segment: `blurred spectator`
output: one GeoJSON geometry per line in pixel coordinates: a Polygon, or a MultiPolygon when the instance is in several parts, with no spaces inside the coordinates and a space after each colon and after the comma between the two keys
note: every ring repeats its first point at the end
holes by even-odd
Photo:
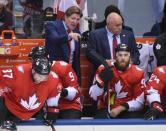
{"type": "Polygon", "coordinates": [[[166,117],[165,113],[166,111],[166,81],[166,60],[165,63],[162,64],[165,66],[161,66],[156,68],[155,69],[148,82],[147,85],[145,92],[146,99],[150,109],[146,112],[144,118],[148,120],[152,120],[163,117],[166,117]]]}
{"type": "Polygon", "coordinates": [[[153,45],[153,48],[154,54],[157,60],[157,66],[161,66],[166,64],[166,29],[165,32],[160,35],[156,40],[153,45]]]}
{"type": "Polygon", "coordinates": [[[163,12],[163,17],[161,21],[162,22],[158,22],[153,25],[150,32],[147,32],[142,35],[145,36],[158,36],[163,33],[165,32],[166,28],[166,3],[165,1],[163,12]]]}
{"type": "Polygon", "coordinates": [[[13,12],[13,0],[7,0],[8,2],[8,4],[6,6],[7,11],[11,12],[12,14],[13,12]]]}
{"type": "Polygon", "coordinates": [[[2,31],[8,29],[12,29],[13,20],[13,16],[12,13],[6,10],[6,6],[8,2],[7,0],[0,0],[0,35],[2,31]]]}
{"type": "Polygon", "coordinates": [[[54,12],[57,16],[57,19],[63,19],[63,18],[65,15],[66,10],[70,7],[73,6],[75,6],[79,7],[82,11],[84,8],[84,7],[86,0],[54,0],[54,5],[53,10],[54,8],[54,12]]]}
{"type": "Polygon", "coordinates": [[[45,22],[50,21],[54,21],[56,17],[54,13],[53,12],[53,8],[49,7],[47,7],[44,11],[44,21],[47,21],[45,22]]]}
{"type": "Polygon", "coordinates": [[[46,38],[46,48],[50,57],[50,60],[61,60],[66,62],[70,64],[76,73],[80,83],[81,76],[80,73],[80,45],[79,40],[81,37],[79,30],[78,31],[77,26],[81,17],[82,17],[82,13],[80,9],[74,5],[66,10],[64,20],[57,20],[50,22],[48,22],[45,28],[46,38]]]}
{"type": "Polygon", "coordinates": [[[40,38],[42,36],[43,26],[44,22],[43,24],[43,18],[44,20],[43,15],[43,0],[19,0],[20,4],[22,5],[24,9],[23,19],[24,29],[23,27],[25,35],[24,37],[31,37],[40,38]]]}
{"type": "Polygon", "coordinates": [[[104,14],[105,18],[102,22],[99,22],[95,23],[95,29],[102,28],[106,26],[106,20],[108,15],[113,12],[117,13],[122,17],[123,23],[123,29],[133,32],[133,29],[131,27],[127,26],[124,25],[124,20],[123,16],[122,16],[120,11],[117,6],[113,5],[110,5],[106,7],[105,12],[104,14]]]}
{"type": "Polygon", "coordinates": [[[144,103],[144,93],[143,89],[144,85],[144,74],[143,70],[142,70],[135,65],[130,64],[130,51],[129,47],[125,44],[119,44],[116,49],[116,58],[114,63],[110,63],[109,68],[105,68],[103,65],[99,67],[96,73],[94,80],[94,85],[91,86],[90,89],[89,93],[92,99],[97,101],[97,111],[95,117],[96,118],[133,118],[142,117],[143,113],[142,111],[144,103]]]}

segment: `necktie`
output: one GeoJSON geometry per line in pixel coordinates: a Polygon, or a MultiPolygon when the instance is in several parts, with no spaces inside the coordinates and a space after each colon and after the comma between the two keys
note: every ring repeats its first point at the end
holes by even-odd
{"type": "Polygon", "coordinates": [[[115,59],[116,55],[116,54],[115,50],[117,46],[117,41],[115,33],[113,36],[113,43],[112,41],[113,45],[113,59],[115,59]]]}
{"type": "MultiPolygon", "coordinates": [[[[68,40],[69,53],[69,64],[72,64],[72,58],[71,45],[71,40],[72,39],[68,40]]],[[[68,28],[67,30],[68,34],[72,31],[68,28]]]]}

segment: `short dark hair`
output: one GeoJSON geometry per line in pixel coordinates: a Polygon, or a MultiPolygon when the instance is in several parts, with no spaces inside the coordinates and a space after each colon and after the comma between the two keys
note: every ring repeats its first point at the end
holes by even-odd
{"type": "MultiPolygon", "coordinates": [[[[106,7],[104,15],[105,16],[105,20],[106,20],[109,14],[114,12],[115,13],[119,14],[121,17],[123,22],[124,22],[124,19],[118,7],[114,5],[110,5],[106,7]]],[[[124,24],[125,23],[123,23],[123,24],[124,24]]]]}
{"type": "Polygon", "coordinates": [[[65,16],[69,17],[70,16],[73,14],[77,14],[80,15],[81,18],[83,16],[82,12],[79,7],[75,6],[72,6],[68,8],[65,12],[65,16]]]}
{"type": "Polygon", "coordinates": [[[120,15],[121,15],[121,13],[118,7],[114,5],[110,5],[106,7],[105,12],[104,14],[105,18],[106,19],[110,13],[114,12],[120,15]]]}

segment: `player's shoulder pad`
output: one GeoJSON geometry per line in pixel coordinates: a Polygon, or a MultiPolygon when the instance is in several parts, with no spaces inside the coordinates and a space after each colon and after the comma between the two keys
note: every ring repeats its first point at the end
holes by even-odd
{"type": "Polygon", "coordinates": [[[67,62],[63,61],[53,61],[52,66],[54,66],[56,64],[60,64],[61,66],[65,66],[69,65],[67,62]]]}
{"type": "Polygon", "coordinates": [[[53,78],[59,78],[57,74],[55,72],[51,71],[50,74],[53,78]]]}
{"type": "Polygon", "coordinates": [[[160,67],[156,67],[153,72],[154,75],[157,76],[158,80],[159,78],[161,82],[162,81],[164,84],[165,82],[166,68],[166,66],[158,66],[160,67]]]}
{"type": "Polygon", "coordinates": [[[133,71],[132,71],[134,75],[135,73],[135,80],[139,80],[143,78],[144,76],[144,70],[140,68],[136,65],[133,66],[133,71]]]}
{"type": "Polygon", "coordinates": [[[19,72],[24,73],[25,71],[23,66],[21,65],[20,65],[16,67],[18,71],[19,72]]]}
{"type": "Polygon", "coordinates": [[[166,74],[166,66],[161,66],[159,67],[158,67],[154,70],[157,74],[159,72],[161,74],[166,74]]]}
{"type": "Polygon", "coordinates": [[[136,65],[135,67],[137,71],[143,72],[143,69],[142,69],[136,65]]]}

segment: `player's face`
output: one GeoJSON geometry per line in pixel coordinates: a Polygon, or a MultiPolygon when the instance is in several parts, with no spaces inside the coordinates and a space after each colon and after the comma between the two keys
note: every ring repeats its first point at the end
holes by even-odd
{"type": "Polygon", "coordinates": [[[130,53],[125,51],[120,51],[116,53],[116,63],[119,68],[119,69],[124,70],[126,70],[128,68],[130,61],[130,53]]]}
{"type": "Polygon", "coordinates": [[[39,74],[34,71],[32,71],[32,72],[34,83],[38,84],[44,81],[47,81],[48,79],[48,75],[43,75],[39,74]]]}
{"type": "Polygon", "coordinates": [[[77,26],[80,20],[80,15],[76,14],[72,14],[72,15],[67,17],[66,15],[65,17],[65,21],[66,25],[70,28],[68,29],[74,30],[77,26]]]}

